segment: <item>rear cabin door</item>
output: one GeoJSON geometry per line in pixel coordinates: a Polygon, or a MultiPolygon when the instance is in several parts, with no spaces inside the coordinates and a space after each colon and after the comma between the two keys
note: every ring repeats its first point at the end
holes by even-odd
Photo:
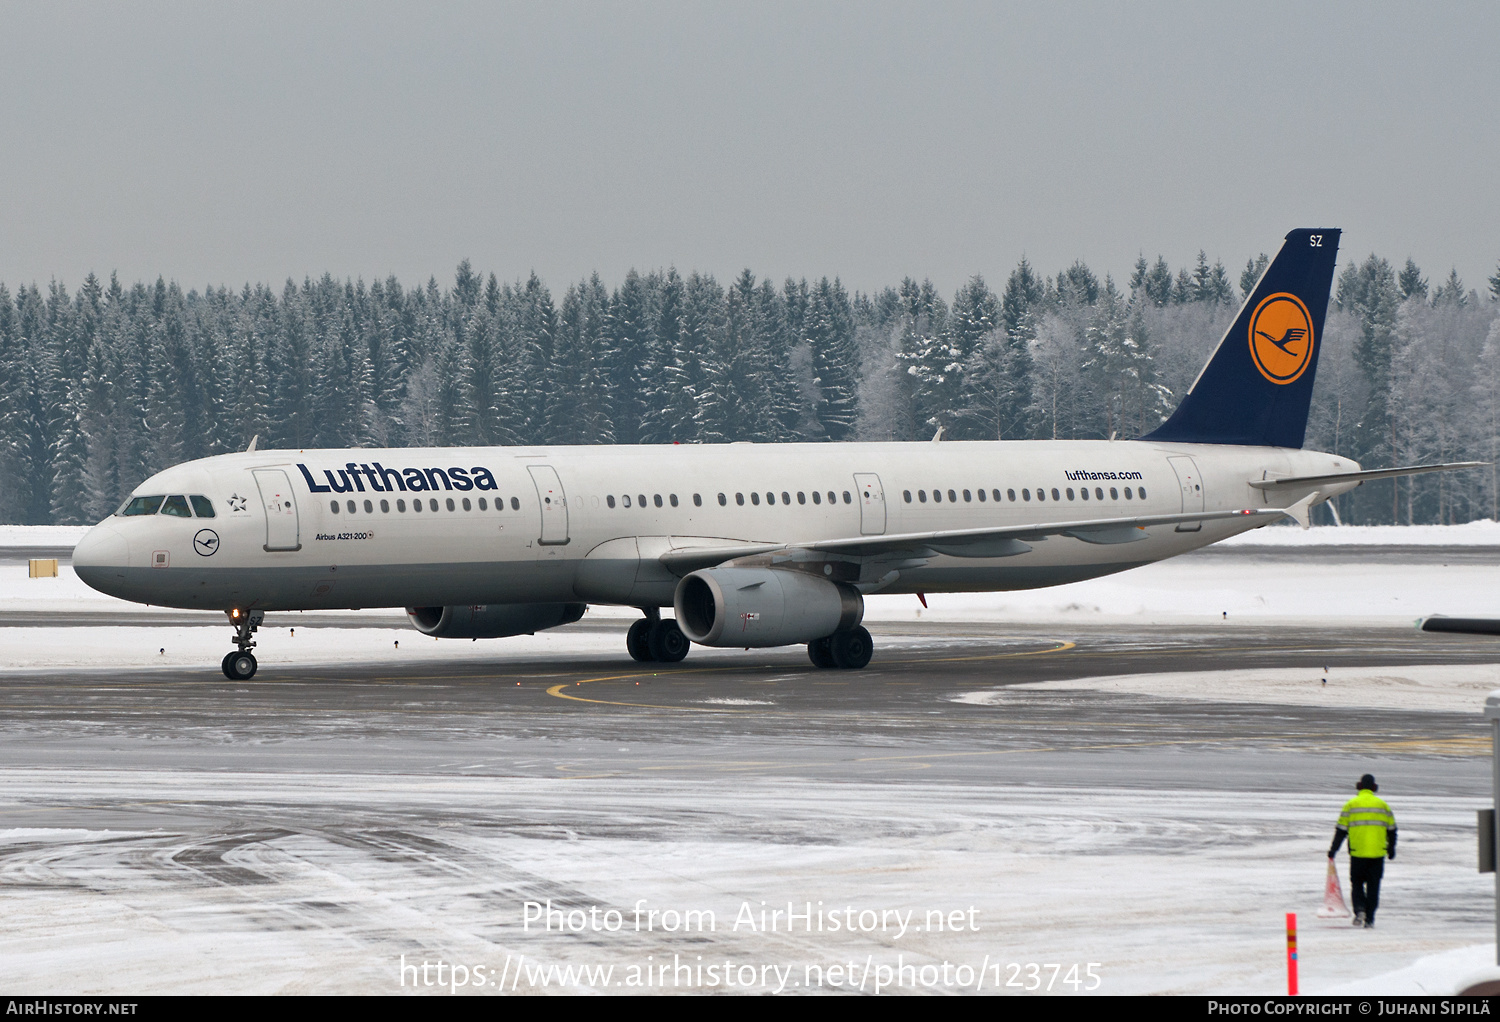
{"type": "Polygon", "coordinates": [[[861,534],[866,535],[882,535],[886,529],[886,508],[881,483],[877,474],[869,473],[855,473],[854,477],[861,505],[861,534]]]}
{"type": "Polygon", "coordinates": [[[297,504],[286,472],[278,469],[254,469],[253,475],[257,484],[266,516],[267,535],[264,547],[265,551],[297,551],[301,546],[297,504]]]}
{"type": "MultiPolygon", "coordinates": [[[[1205,494],[1200,473],[1192,458],[1185,456],[1168,457],[1169,463],[1173,468],[1179,482],[1182,496],[1181,509],[1183,513],[1203,511],[1205,507],[1205,494]]],[[[1200,531],[1202,527],[1201,522],[1180,523],[1175,530],[1179,532],[1193,532],[1200,531]]]]}
{"type": "Polygon", "coordinates": [[[541,519],[541,531],[539,542],[543,545],[566,545],[569,541],[568,513],[565,493],[556,471],[551,466],[531,465],[528,469],[538,494],[541,519]]]}

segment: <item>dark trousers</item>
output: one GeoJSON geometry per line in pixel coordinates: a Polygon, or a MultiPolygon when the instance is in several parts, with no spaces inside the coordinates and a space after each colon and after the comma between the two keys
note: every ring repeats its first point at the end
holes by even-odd
{"type": "Polygon", "coordinates": [[[1352,907],[1356,915],[1363,914],[1366,920],[1373,921],[1379,901],[1379,892],[1384,866],[1384,857],[1375,857],[1371,858],[1350,856],[1350,876],[1352,907]]]}

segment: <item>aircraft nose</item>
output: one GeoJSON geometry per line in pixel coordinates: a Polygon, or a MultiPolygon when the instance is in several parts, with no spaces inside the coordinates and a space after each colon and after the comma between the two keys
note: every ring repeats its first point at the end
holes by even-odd
{"type": "Polygon", "coordinates": [[[108,525],[99,525],[87,532],[74,549],[72,563],[75,572],[80,579],[95,589],[112,595],[110,581],[118,579],[120,570],[129,567],[129,546],[124,536],[108,525]]]}

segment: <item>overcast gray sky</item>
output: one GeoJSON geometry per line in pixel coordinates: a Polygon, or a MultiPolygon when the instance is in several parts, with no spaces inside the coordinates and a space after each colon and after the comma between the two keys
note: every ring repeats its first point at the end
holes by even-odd
{"type": "Polygon", "coordinates": [[[700,3],[19,3],[0,1],[0,282],[78,282],[88,272],[231,285],[321,274],[449,281],[461,257],[508,280],[537,270],[555,290],[596,269],[612,284],[630,267],[840,277],[858,290],[928,275],[947,293],[976,271],[998,285],[1023,253],[1049,273],[1078,258],[1123,277],[1139,251],[1184,265],[1201,247],[1236,270],[1294,226],[1342,226],[1345,256],[1414,257],[1435,282],[1455,264],[1469,286],[1481,288],[1500,260],[1500,4],[1432,4],[700,3]]]}

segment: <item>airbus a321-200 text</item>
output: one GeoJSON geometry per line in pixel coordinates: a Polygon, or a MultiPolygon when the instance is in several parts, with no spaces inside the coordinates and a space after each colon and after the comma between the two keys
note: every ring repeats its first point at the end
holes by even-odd
{"type": "Polygon", "coordinates": [[[225,611],[236,631],[223,673],[238,680],[255,674],[254,635],[266,611],[401,607],[422,634],[450,638],[500,638],[576,622],[590,603],[637,607],[644,615],[627,631],[626,648],[637,661],[678,662],[694,643],[720,647],[804,645],[817,668],[861,668],[870,660],[873,642],[861,624],[866,594],[1012,591],[1084,580],[1154,562],[1290,516],[1306,524],[1310,507],[1374,478],[1455,466],[1422,466],[1366,471],[1347,458],[1302,449],[1340,231],[1333,229],[1292,230],[1180,406],[1158,430],[1135,440],[688,445],[251,451],[183,463],[152,476],[112,516],[86,534],[72,556],[77,576],[104,594],[158,606],[225,611]]]}

